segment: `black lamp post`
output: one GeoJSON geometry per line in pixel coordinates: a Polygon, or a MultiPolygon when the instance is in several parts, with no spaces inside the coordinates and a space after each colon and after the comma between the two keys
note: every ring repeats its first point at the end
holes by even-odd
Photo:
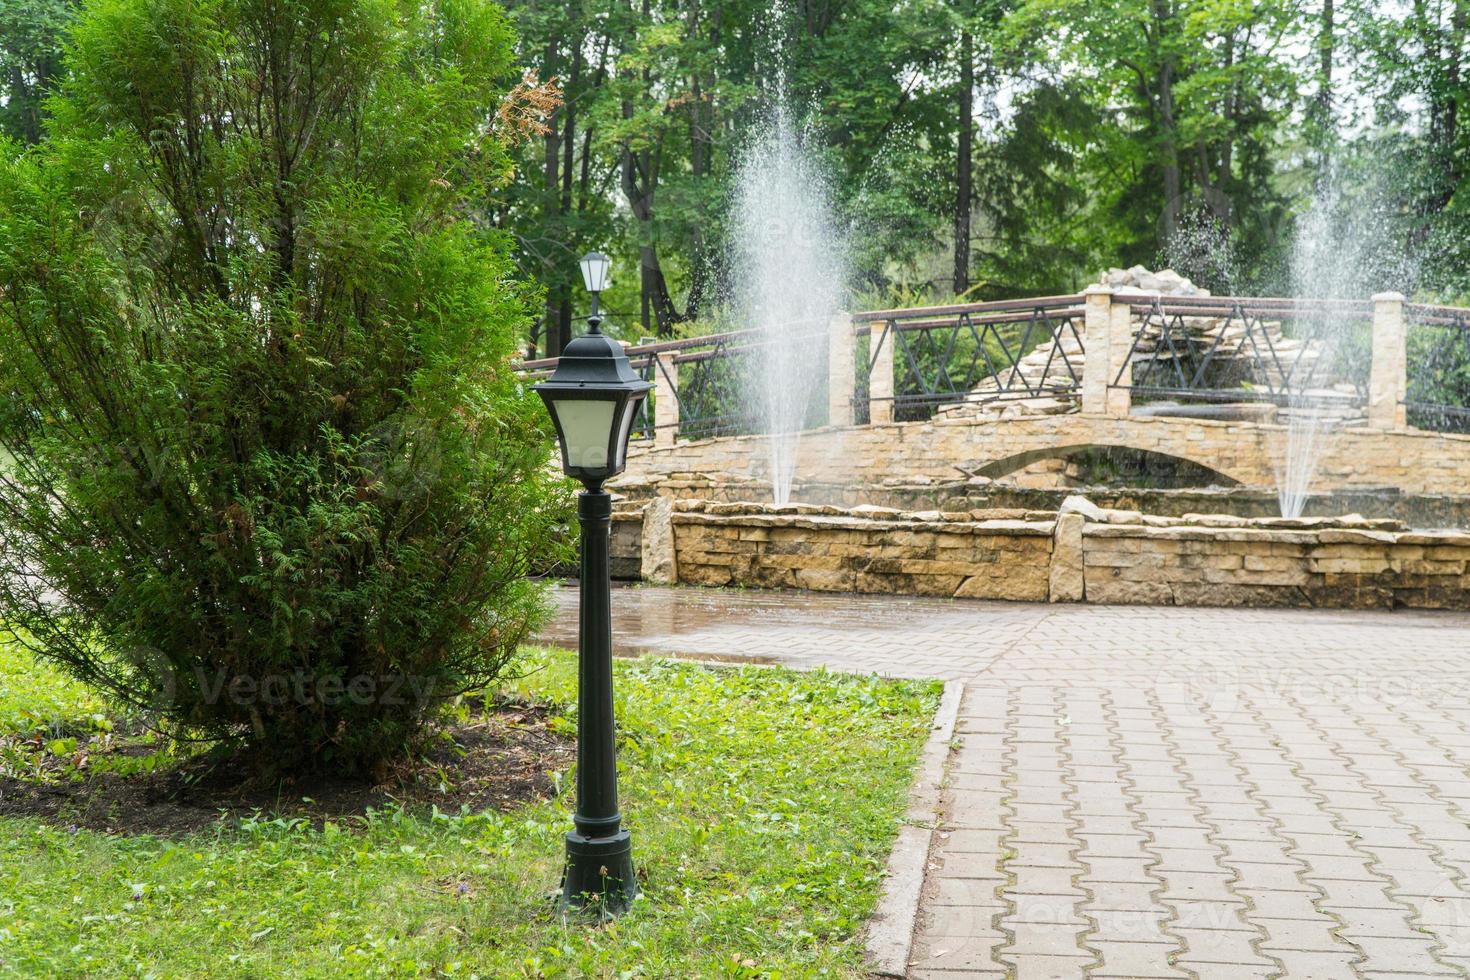
{"type": "Polygon", "coordinates": [[[584,283],[593,297],[588,333],[568,343],[551,378],[534,388],[546,403],[557,432],[565,472],[581,481],[586,489],[577,496],[581,538],[577,800],[574,830],[566,835],[567,860],[559,906],[562,911],[592,907],[609,916],[623,912],[637,893],[629,831],[622,829],[618,803],[613,702],[609,556],[611,497],[602,487],[605,480],[623,471],[633,419],[652,385],[636,376],[619,344],[601,334],[597,295],[605,287],[611,260],[595,251],[581,260],[584,283]]]}

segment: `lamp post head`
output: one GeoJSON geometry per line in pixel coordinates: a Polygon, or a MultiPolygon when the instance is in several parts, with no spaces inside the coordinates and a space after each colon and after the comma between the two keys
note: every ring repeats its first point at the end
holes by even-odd
{"type": "Polygon", "coordinates": [[[601,319],[598,312],[600,293],[608,286],[611,263],[610,258],[600,252],[592,251],[581,257],[580,265],[585,287],[592,296],[592,309],[588,319],[590,329],[594,334],[599,331],[601,319]]]}
{"type": "Polygon", "coordinates": [[[555,426],[562,455],[564,471],[593,489],[625,469],[628,443],[636,414],[652,385],[637,376],[618,342],[596,332],[591,332],[568,343],[551,377],[534,387],[547,406],[555,426]]]}
{"type": "Polygon", "coordinates": [[[580,263],[585,287],[591,293],[599,293],[606,288],[611,266],[610,258],[599,252],[594,251],[588,253],[581,258],[580,263]]]}

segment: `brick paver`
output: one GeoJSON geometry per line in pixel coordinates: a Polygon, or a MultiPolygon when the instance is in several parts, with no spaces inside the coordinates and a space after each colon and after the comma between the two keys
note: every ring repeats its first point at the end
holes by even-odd
{"type": "MultiPolygon", "coordinates": [[[[944,805],[945,821],[932,861],[910,975],[917,978],[1010,977],[1392,978],[1470,975],[1470,615],[1034,605],[696,590],[626,589],[614,595],[620,649],[740,658],[897,675],[961,679],[966,685],[944,805]]],[[[562,591],[563,613],[545,638],[572,643],[574,593],[562,591]]]]}

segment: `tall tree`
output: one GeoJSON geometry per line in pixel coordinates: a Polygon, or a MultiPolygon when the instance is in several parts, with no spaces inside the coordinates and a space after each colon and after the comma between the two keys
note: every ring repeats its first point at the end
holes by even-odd
{"type": "Polygon", "coordinates": [[[48,142],[0,159],[0,433],[0,619],[40,654],[121,699],[159,712],[185,732],[255,748],[265,768],[369,770],[406,748],[437,705],[498,675],[542,612],[537,588],[526,576],[542,566],[566,509],[561,482],[546,471],[550,426],[511,365],[527,317],[503,238],[471,221],[510,169],[505,145],[539,126],[546,94],[530,86],[503,102],[512,49],[503,12],[485,0],[397,3],[363,0],[108,0],[82,14],[48,142]]]}
{"type": "Polygon", "coordinates": [[[75,9],[72,0],[0,0],[0,131],[30,145],[39,142],[44,132],[45,114],[43,100],[51,92],[61,72],[63,36],[75,9]]]}

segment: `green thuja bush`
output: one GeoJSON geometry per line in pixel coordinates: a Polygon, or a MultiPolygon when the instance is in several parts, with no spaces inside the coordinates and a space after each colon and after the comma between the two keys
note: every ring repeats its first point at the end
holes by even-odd
{"type": "Polygon", "coordinates": [[[512,280],[507,242],[477,218],[510,171],[506,129],[519,118],[503,101],[511,47],[503,12],[487,0],[94,0],[75,27],[48,140],[32,151],[0,147],[0,617],[18,637],[80,678],[168,720],[177,731],[244,744],[269,768],[367,768],[403,750],[438,702],[495,678],[542,611],[542,595],[526,576],[543,561],[567,512],[564,485],[546,469],[550,445],[545,413],[510,367],[529,297],[512,280]]]}

